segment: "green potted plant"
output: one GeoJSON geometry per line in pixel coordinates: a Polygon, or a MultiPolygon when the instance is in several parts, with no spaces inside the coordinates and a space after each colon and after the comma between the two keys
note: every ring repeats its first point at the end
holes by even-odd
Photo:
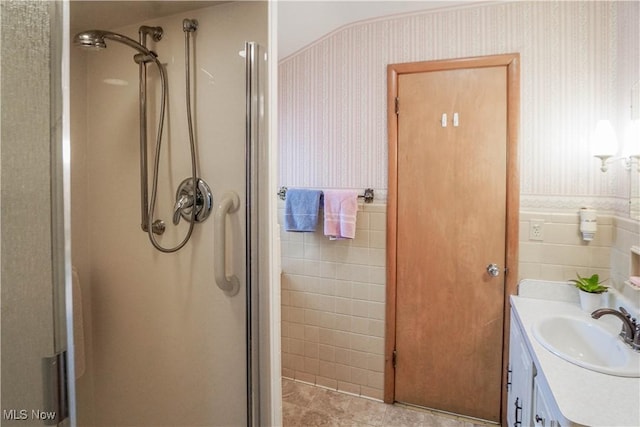
{"type": "Polygon", "coordinates": [[[568,281],[572,283],[579,289],[580,300],[582,309],[588,312],[592,312],[598,308],[602,307],[604,303],[602,298],[602,294],[608,291],[608,287],[601,285],[605,281],[600,281],[599,274],[594,274],[589,277],[583,277],[577,274],[577,279],[572,279],[568,281]]]}

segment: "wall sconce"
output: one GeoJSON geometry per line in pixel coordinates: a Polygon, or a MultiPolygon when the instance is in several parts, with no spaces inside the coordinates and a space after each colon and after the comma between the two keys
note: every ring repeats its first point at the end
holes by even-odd
{"type": "Polygon", "coordinates": [[[626,170],[631,170],[635,163],[638,172],[640,172],[640,81],[637,81],[632,87],[631,91],[630,116],[630,120],[627,125],[622,150],[622,157],[615,159],[610,159],[617,153],[618,147],[615,132],[609,120],[601,120],[597,123],[594,135],[593,155],[601,160],[601,171],[606,172],[608,168],[608,163],[617,160],[624,160],[626,170]]]}
{"type": "Polygon", "coordinates": [[[609,120],[598,120],[594,134],[594,144],[593,155],[601,160],[601,171],[606,172],[608,168],[608,160],[618,152],[618,145],[615,132],[609,120]]]}

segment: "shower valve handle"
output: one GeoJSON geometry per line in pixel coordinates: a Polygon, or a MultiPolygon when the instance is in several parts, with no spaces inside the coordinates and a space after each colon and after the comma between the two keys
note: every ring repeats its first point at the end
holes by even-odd
{"type": "Polygon", "coordinates": [[[174,208],[173,221],[174,225],[178,225],[181,215],[182,210],[189,207],[193,206],[193,196],[188,194],[182,194],[176,202],[174,208]]]}
{"type": "Polygon", "coordinates": [[[209,186],[201,179],[197,179],[197,186],[194,187],[192,178],[186,178],[179,186],[177,190],[173,214],[173,224],[178,225],[181,216],[188,221],[202,222],[207,219],[213,207],[213,197],[209,186]]]}

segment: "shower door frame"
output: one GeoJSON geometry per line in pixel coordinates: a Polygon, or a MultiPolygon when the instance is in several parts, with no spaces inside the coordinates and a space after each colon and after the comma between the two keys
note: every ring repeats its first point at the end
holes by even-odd
{"type": "Polygon", "coordinates": [[[260,45],[254,42],[246,42],[245,46],[246,64],[246,150],[245,158],[246,164],[245,170],[246,176],[246,252],[245,256],[246,268],[246,315],[247,335],[246,339],[247,381],[247,425],[252,426],[262,425],[260,417],[260,357],[259,320],[258,316],[259,308],[260,261],[260,241],[258,219],[259,208],[260,180],[259,160],[264,138],[263,111],[261,103],[264,98],[263,84],[265,75],[265,68],[259,61],[261,49],[260,45]]]}

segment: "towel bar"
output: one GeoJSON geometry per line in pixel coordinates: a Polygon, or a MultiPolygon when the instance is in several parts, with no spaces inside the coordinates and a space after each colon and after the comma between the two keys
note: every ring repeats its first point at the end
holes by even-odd
{"type": "MultiPolygon", "coordinates": [[[[365,203],[372,203],[374,199],[374,191],[372,188],[368,188],[364,190],[364,194],[362,195],[358,195],[358,198],[363,198],[365,203]]],[[[287,187],[283,186],[284,187],[281,187],[277,193],[277,195],[281,200],[285,200],[286,198],[287,187]]]]}

